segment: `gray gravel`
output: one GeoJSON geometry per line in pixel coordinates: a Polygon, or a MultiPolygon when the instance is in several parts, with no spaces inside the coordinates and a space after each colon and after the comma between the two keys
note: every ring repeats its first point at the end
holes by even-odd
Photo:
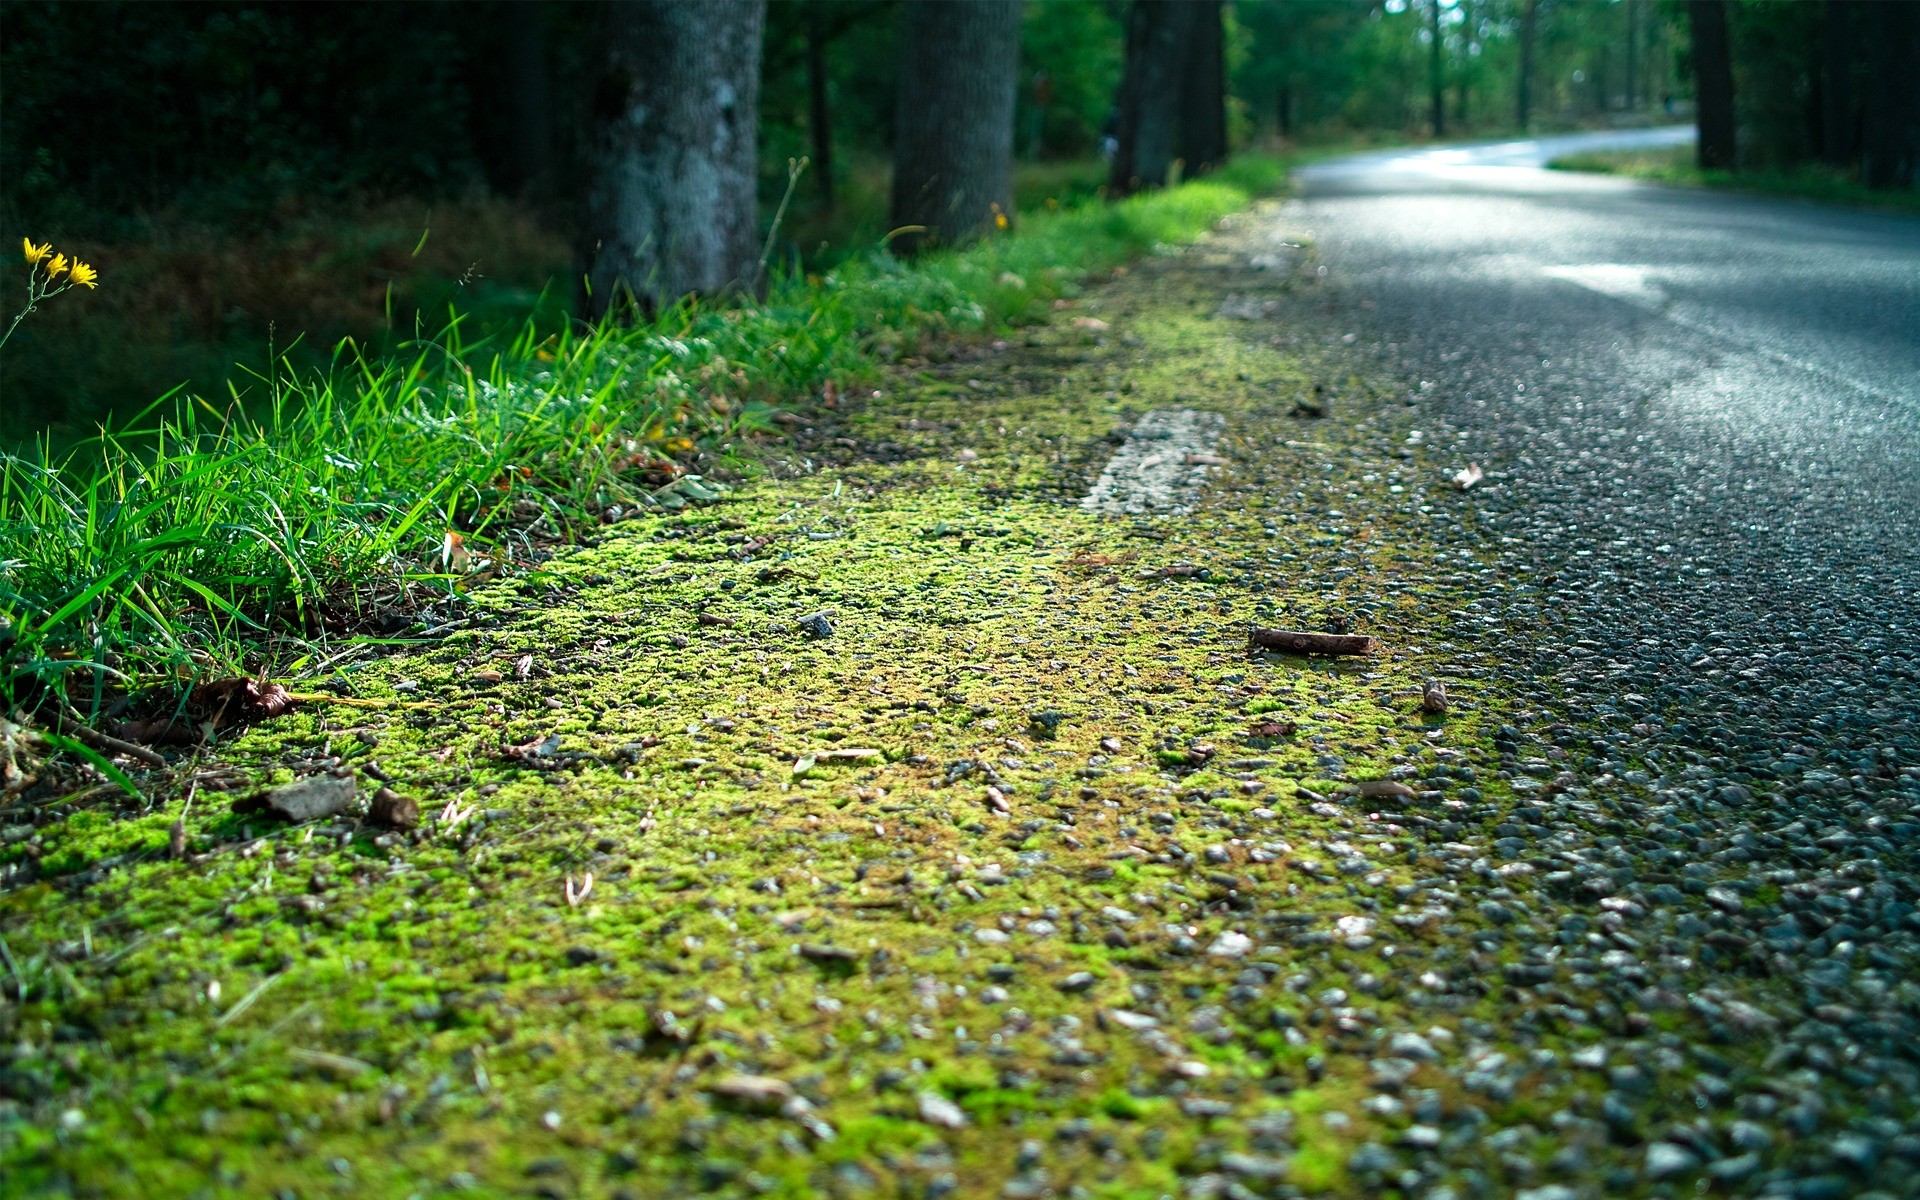
{"type": "MultiPolygon", "coordinates": [[[[1518,942],[1503,972],[1538,1005],[1491,1050],[1448,1055],[1465,1089],[1499,1098],[1535,1029],[1599,1026],[1604,1039],[1551,1067],[1591,1082],[1586,1098],[1550,1115],[1547,1130],[1412,1127],[1395,1147],[1367,1146],[1348,1168],[1424,1195],[1507,1194],[1548,1198],[1695,1191],[1791,1197],[1920,1195],[1917,833],[1920,828],[1920,221],[1527,171],[1510,148],[1485,155],[1503,169],[1476,173],[1474,153],[1452,156],[1441,172],[1382,156],[1320,174],[1280,218],[1288,238],[1311,231],[1327,278],[1312,300],[1278,314],[1297,343],[1349,346],[1405,380],[1430,453],[1450,468],[1480,462],[1488,482],[1433,513],[1434,532],[1458,562],[1437,581],[1473,600],[1448,646],[1493,670],[1536,720],[1502,738],[1500,767],[1527,802],[1486,831],[1453,823],[1462,849],[1439,863],[1471,889],[1496,929],[1463,955],[1469,968],[1518,942]],[[1542,886],[1531,905],[1499,897],[1502,862],[1533,863],[1542,886]],[[1519,1150],[1538,1135],[1562,1142],[1546,1180],[1519,1150]],[[1565,982],[1605,998],[1581,1010],[1555,999],[1565,982]]],[[[1466,989],[1468,971],[1421,976],[1440,1002],[1466,989]]]]}

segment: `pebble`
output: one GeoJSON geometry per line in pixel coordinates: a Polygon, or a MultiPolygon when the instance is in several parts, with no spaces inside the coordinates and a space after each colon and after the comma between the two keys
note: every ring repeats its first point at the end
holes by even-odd
{"type": "Polygon", "coordinates": [[[1251,951],[1254,945],[1253,939],[1244,934],[1230,930],[1221,933],[1207,949],[1207,953],[1217,957],[1236,958],[1243,957],[1251,951]]]}
{"type": "Polygon", "coordinates": [[[967,1115],[958,1105],[936,1092],[922,1090],[917,1097],[918,1111],[921,1120],[927,1124],[956,1129],[966,1126],[969,1122],[967,1115]]]}

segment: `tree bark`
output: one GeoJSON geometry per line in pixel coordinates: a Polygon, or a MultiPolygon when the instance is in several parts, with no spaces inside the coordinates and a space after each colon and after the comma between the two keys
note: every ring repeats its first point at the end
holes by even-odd
{"type": "Polygon", "coordinates": [[[756,148],[759,69],[766,0],[626,0],[601,9],[601,74],[594,89],[582,236],[583,312],[596,320],[631,306],[650,313],[691,293],[714,293],[753,285],[756,272],[756,148]]]}
{"type": "Polygon", "coordinates": [[[1821,124],[1821,150],[1823,160],[1834,166],[1849,167],[1857,165],[1859,152],[1859,109],[1856,97],[1855,68],[1858,50],[1857,0],[1825,0],[1822,17],[1821,124]]]}
{"type": "Polygon", "coordinates": [[[1887,0],[1863,6],[1867,81],[1862,112],[1861,180],[1870,186],[1888,188],[1920,186],[1920,72],[1914,65],[1920,62],[1920,4],[1887,0]]]}
{"type": "Polygon", "coordinates": [[[1181,88],[1181,133],[1177,154],[1184,162],[1183,175],[1196,176],[1225,162],[1228,152],[1226,119],[1224,43],[1221,0],[1185,0],[1194,10],[1181,88]]]}
{"type": "Polygon", "coordinates": [[[1516,93],[1516,112],[1517,124],[1521,132],[1527,131],[1530,122],[1534,48],[1537,25],[1537,0],[1526,0],[1521,19],[1519,54],[1516,93]]]}
{"type": "Polygon", "coordinates": [[[1697,165],[1703,169],[1732,169],[1736,163],[1736,142],[1731,55],[1724,0],[1688,0],[1697,118],[1697,165]]]}
{"type": "Polygon", "coordinates": [[[809,9],[806,37],[806,52],[810,105],[809,120],[814,172],[820,203],[824,210],[831,211],[835,204],[833,169],[831,113],[826,62],[827,37],[821,13],[816,5],[809,9]]]}
{"type": "Polygon", "coordinates": [[[510,0],[503,11],[506,42],[506,76],[512,112],[513,157],[518,189],[524,199],[539,201],[548,198],[553,184],[553,124],[550,79],[547,60],[547,21],[543,6],[530,0],[510,0]]]}
{"type": "Polygon", "coordinates": [[[1434,138],[1443,137],[1445,131],[1444,100],[1443,44],[1440,0],[1429,0],[1430,26],[1431,39],[1430,52],[1431,123],[1434,138]]]}
{"type": "Polygon", "coordinates": [[[1117,196],[1165,183],[1180,149],[1185,68],[1189,58],[1194,27],[1200,6],[1177,0],[1135,0],[1129,11],[1125,63],[1119,98],[1118,149],[1111,168],[1110,193],[1117,196]]]}
{"type": "Polygon", "coordinates": [[[1638,43],[1638,0],[1623,0],[1626,25],[1625,54],[1625,107],[1628,112],[1636,111],[1638,105],[1639,48],[1638,43]]]}
{"type": "Polygon", "coordinates": [[[910,252],[927,239],[953,244],[1011,217],[1020,9],[1019,0],[944,0],[909,6],[903,16],[901,60],[896,114],[892,221],[895,226],[924,226],[926,232],[895,239],[895,248],[910,252]]]}

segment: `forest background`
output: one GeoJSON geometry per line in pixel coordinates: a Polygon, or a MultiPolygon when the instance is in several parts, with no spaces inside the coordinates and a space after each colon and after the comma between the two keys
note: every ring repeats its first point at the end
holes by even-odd
{"type": "MultiPolygon", "coordinates": [[[[0,359],[0,444],[83,435],[112,414],[129,415],[171,388],[208,396],[259,393],[270,362],[317,369],[345,336],[377,356],[458,314],[468,335],[568,319],[578,244],[599,6],[574,0],[393,3],[72,3],[14,0],[0,9],[0,225],[53,242],[106,270],[111,286],[36,314],[0,359]]],[[[1223,16],[1229,142],[1237,148],[1274,149],[1692,119],[1695,78],[1687,5],[1667,0],[1233,0],[1223,16]]],[[[767,9],[760,73],[757,202],[763,231],[787,192],[790,162],[811,160],[772,242],[774,271],[818,271],[878,247],[889,230],[888,191],[903,46],[924,35],[933,5],[884,0],[776,0],[767,9]]],[[[1737,166],[1765,171],[1822,163],[1835,178],[1859,175],[1862,114],[1891,103],[1873,60],[1872,10],[1920,7],[1831,0],[1738,0],[1724,6],[1740,135],[1737,166]]],[[[1102,193],[1109,172],[1098,154],[1123,75],[1128,7],[1122,0],[1037,0],[1021,13],[1015,140],[1015,213],[1074,204],[1102,193]]]]}

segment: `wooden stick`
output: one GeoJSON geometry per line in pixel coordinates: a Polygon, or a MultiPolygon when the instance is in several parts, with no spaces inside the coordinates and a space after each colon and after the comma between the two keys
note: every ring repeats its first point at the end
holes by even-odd
{"type": "Polygon", "coordinates": [[[1372,636],[1316,633],[1255,627],[1249,630],[1249,644],[1254,647],[1304,655],[1363,656],[1374,652],[1379,644],[1372,636]]]}
{"type": "Polygon", "coordinates": [[[412,710],[434,707],[431,701],[407,702],[377,698],[342,697],[326,693],[286,692],[287,698],[296,702],[327,704],[368,709],[389,709],[412,710]]]}
{"type": "Polygon", "coordinates": [[[168,761],[158,753],[146,747],[116,738],[93,729],[81,716],[68,705],[63,704],[53,714],[53,724],[58,732],[71,736],[102,753],[119,754],[156,766],[165,767],[168,761]]]}

